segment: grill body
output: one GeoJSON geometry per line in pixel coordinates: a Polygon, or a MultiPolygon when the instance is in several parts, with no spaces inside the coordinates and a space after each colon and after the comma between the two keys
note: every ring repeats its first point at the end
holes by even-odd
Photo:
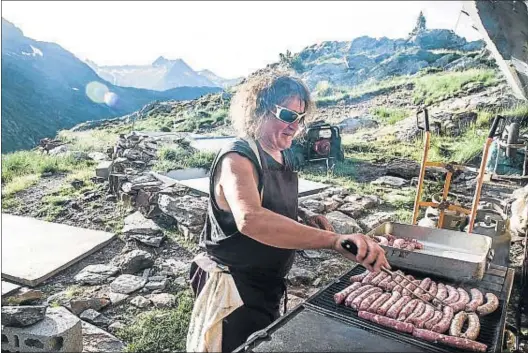
{"type": "MultiPolygon", "coordinates": [[[[361,266],[357,266],[313,295],[304,302],[263,330],[252,335],[245,344],[237,348],[236,352],[299,352],[303,351],[322,352],[459,352],[460,350],[440,344],[435,344],[416,338],[409,334],[399,332],[359,318],[356,311],[342,305],[336,305],[333,299],[334,294],[348,286],[350,276],[361,273],[366,269],[361,266]]],[[[466,289],[478,288],[485,293],[490,291],[499,297],[499,308],[493,313],[481,318],[481,331],[477,340],[488,346],[488,352],[501,352],[505,327],[506,309],[511,293],[514,275],[514,271],[501,266],[491,265],[481,281],[457,283],[445,278],[428,276],[434,280],[466,289]]],[[[429,275],[407,270],[404,272],[419,278],[423,278],[429,275]]]]}

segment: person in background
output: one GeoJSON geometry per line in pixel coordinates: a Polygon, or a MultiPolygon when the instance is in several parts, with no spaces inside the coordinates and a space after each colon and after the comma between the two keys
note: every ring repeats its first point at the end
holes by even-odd
{"type": "Polygon", "coordinates": [[[210,170],[210,197],[206,223],[201,236],[201,242],[206,251],[195,258],[191,266],[190,276],[193,291],[196,297],[187,338],[187,352],[232,351],[245,342],[251,334],[266,327],[280,316],[280,301],[286,290],[285,278],[292,266],[296,250],[313,249],[331,249],[351,260],[363,264],[367,269],[377,272],[383,267],[390,268],[382,248],[363,234],[336,234],[323,216],[311,221],[312,227],[298,222],[298,177],[292,166],[292,156],[289,150],[293,140],[301,131],[304,122],[312,117],[313,105],[308,89],[302,81],[286,74],[270,74],[249,78],[237,91],[231,102],[230,117],[239,137],[219,151],[210,170]],[[357,257],[342,248],[341,243],[345,238],[358,246],[357,257]]]}

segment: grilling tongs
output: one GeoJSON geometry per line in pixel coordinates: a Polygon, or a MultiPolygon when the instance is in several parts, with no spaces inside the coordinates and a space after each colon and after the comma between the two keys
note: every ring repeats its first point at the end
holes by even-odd
{"type": "MultiPolygon", "coordinates": [[[[410,283],[414,288],[410,291],[413,295],[426,304],[431,304],[426,300],[421,295],[414,293],[414,289],[419,287],[411,281],[405,277],[397,273],[385,268],[380,269],[388,274],[393,278],[399,277],[408,284],[410,283]]],[[[358,249],[356,245],[352,242],[348,240],[343,240],[341,244],[344,249],[350,252],[354,255],[357,255],[358,249]]],[[[442,305],[445,306],[449,306],[445,302],[426,290],[420,289],[432,297],[442,305]]]]}

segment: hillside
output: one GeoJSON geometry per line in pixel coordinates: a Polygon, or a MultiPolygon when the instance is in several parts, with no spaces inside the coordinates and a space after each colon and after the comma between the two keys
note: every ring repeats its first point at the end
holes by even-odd
{"type": "Polygon", "coordinates": [[[67,129],[83,121],[120,116],[131,112],[154,100],[192,99],[207,93],[222,90],[215,87],[180,87],[162,92],[142,89],[118,87],[102,79],[84,63],[55,43],[39,42],[24,36],[22,31],[2,18],[2,153],[34,147],[42,137],[53,137],[60,129],[67,129]],[[88,98],[87,88],[93,99],[88,98]]]}
{"type": "Polygon", "coordinates": [[[115,85],[126,87],[131,87],[162,91],[178,87],[221,87],[225,88],[235,81],[221,78],[208,70],[198,71],[193,70],[183,59],[170,60],[161,56],[150,65],[101,66],[93,62],[88,60],[87,63],[99,76],[115,85]]]}

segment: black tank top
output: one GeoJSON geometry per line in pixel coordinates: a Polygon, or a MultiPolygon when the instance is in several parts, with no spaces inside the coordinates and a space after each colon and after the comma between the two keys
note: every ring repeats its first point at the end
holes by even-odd
{"type": "Polygon", "coordinates": [[[232,213],[221,210],[217,205],[214,195],[214,174],[223,156],[231,152],[235,152],[247,158],[255,165],[259,177],[258,192],[264,187],[262,206],[274,212],[297,221],[298,205],[298,179],[293,167],[292,154],[288,151],[283,151],[284,165],[276,162],[273,158],[263,151],[257,141],[262,167],[260,167],[256,156],[246,140],[238,139],[223,148],[217,155],[211,168],[209,209],[204,230],[202,234],[202,243],[210,256],[218,262],[228,267],[232,270],[254,276],[278,279],[286,276],[293,263],[295,250],[277,248],[263,244],[239,232],[232,213]]]}

